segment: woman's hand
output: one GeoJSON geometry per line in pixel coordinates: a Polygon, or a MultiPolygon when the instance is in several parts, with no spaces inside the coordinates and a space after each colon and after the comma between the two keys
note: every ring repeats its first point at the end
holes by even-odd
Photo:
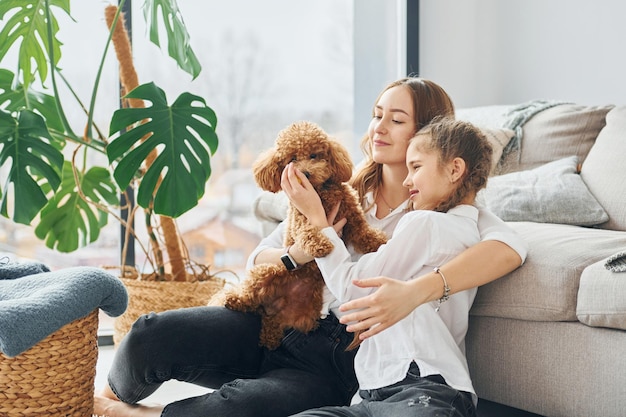
{"type": "Polygon", "coordinates": [[[341,230],[347,221],[344,217],[335,222],[337,213],[339,209],[339,205],[335,206],[327,215],[322,204],[320,197],[306,176],[291,163],[283,170],[281,177],[281,187],[295,208],[308,219],[310,224],[322,228],[332,225],[336,232],[341,236],[341,230]]]}
{"type": "Polygon", "coordinates": [[[416,294],[412,281],[401,281],[381,276],[353,281],[354,285],[364,288],[377,288],[372,294],[343,304],[339,307],[341,312],[356,310],[341,317],[340,322],[345,324],[350,323],[346,329],[351,332],[364,331],[360,336],[361,340],[371,337],[390,327],[408,315],[426,300],[420,300],[420,293],[416,294]]]}
{"type": "Polygon", "coordinates": [[[294,207],[307,218],[312,225],[321,227],[325,227],[329,225],[320,197],[306,176],[296,168],[293,163],[289,163],[284,169],[281,176],[281,187],[294,207]]]}

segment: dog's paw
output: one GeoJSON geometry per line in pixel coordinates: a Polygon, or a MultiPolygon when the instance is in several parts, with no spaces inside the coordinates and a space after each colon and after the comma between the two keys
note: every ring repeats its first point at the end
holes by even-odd
{"type": "Polygon", "coordinates": [[[224,297],[224,306],[229,309],[237,311],[248,312],[252,312],[257,311],[258,305],[256,305],[250,297],[246,297],[245,294],[240,294],[233,292],[227,292],[224,297]]]}
{"type": "Polygon", "coordinates": [[[373,229],[368,235],[368,239],[365,240],[370,243],[368,244],[366,249],[368,253],[370,252],[374,252],[382,245],[386,243],[388,239],[385,233],[379,230],[373,229]]]}
{"type": "Polygon", "coordinates": [[[386,243],[388,239],[385,233],[379,230],[372,227],[368,227],[362,234],[356,234],[352,240],[352,243],[355,250],[360,253],[367,253],[376,252],[380,246],[386,243]]]}
{"type": "Polygon", "coordinates": [[[225,306],[226,300],[226,295],[225,291],[222,290],[214,294],[209,300],[207,304],[207,306],[218,306],[220,307],[225,306]]]}
{"type": "Polygon", "coordinates": [[[301,242],[301,246],[304,252],[310,256],[318,258],[323,257],[331,253],[334,248],[334,246],[328,237],[326,236],[318,230],[316,230],[306,234],[300,239],[297,241],[301,242]]]}

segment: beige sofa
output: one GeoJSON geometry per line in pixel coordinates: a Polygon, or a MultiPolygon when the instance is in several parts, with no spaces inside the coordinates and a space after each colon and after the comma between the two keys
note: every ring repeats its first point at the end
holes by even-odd
{"type": "MultiPolygon", "coordinates": [[[[483,201],[522,235],[529,245],[528,257],[524,265],[506,277],[480,288],[471,311],[470,327],[467,337],[467,354],[471,372],[479,397],[549,417],[626,417],[626,272],[612,272],[605,265],[612,255],[618,255],[612,265],[615,270],[626,269],[626,264],[619,255],[626,257],[626,107],[559,104],[537,112],[520,126],[521,139],[519,148],[507,154],[499,167],[501,177],[492,177],[483,201]],[[545,169],[547,163],[576,154],[579,160],[581,174],[545,169]],[[607,213],[603,216],[589,205],[587,191],[607,213]],[[511,211],[511,204],[526,207],[527,213],[511,211]],[[537,188],[550,188],[554,190],[536,193],[537,188]],[[561,180],[568,175],[578,182],[561,180]]],[[[492,106],[458,111],[458,117],[492,127],[502,126],[509,106],[492,106]]]]}
{"type": "MultiPolygon", "coordinates": [[[[530,244],[526,263],[509,275],[479,289],[471,314],[467,343],[467,355],[474,384],[480,398],[550,417],[626,417],[626,272],[612,272],[605,265],[611,256],[626,252],[626,107],[582,105],[537,101],[517,106],[490,106],[458,110],[457,117],[482,126],[494,145],[494,175],[478,199],[510,224],[530,244]]],[[[254,209],[267,234],[284,215],[286,201],[264,193],[257,201],[254,209]]],[[[609,265],[617,270],[626,268],[626,254],[609,265]]]]}

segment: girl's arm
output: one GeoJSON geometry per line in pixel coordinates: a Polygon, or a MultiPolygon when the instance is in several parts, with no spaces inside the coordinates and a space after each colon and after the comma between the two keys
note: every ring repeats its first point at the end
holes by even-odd
{"type": "MultiPolygon", "coordinates": [[[[351,261],[351,256],[344,243],[330,226],[321,231],[330,239],[334,246],[333,251],[324,257],[315,259],[324,279],[326,285],[333,295],[341,302],[358,299],[371,293],[375,289],[353,285],[353,281],[364,276],[383,274],[393,276],[395,280],[409,280],[423,271],[428,261],[433,261],[441,256],[443,246],[440,242],[439,237],[445,234],[439,232],[439,225],[430,215],[435,213],[423,211],[410,213],[404,216],[397,225],[393,238],[383,245],[375,252],[364,254],[356,261],[351,261]]],[[[444,253],[459,252],[464,248],[477,241],[477,237],[471,240],[471,230],[465,235],[469,236],[470,242],[464,244],[460,239],[456,246],[446,247],[444,253]]]]}

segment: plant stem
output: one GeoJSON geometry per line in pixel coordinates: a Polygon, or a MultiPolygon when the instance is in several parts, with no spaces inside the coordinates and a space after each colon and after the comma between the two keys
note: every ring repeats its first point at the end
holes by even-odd
{"type": "MultiPolygon", "coordinates": [[[[121,82],[126,93],[134,89],[139,85],[138,78],[132,59],[131,44],[123,23],[124,19],[123,14],[119,13],[121,9],[111,5],[106,7],[105,14],[106,20],[111,32],[109,38],[112,39],[120,67],[120,74],[121,82]],[[115,22],[122,24],[115,26],[115,22]]],[[[165,244],[172,271],[173,280],[178,281],[186,281],[185,262],[185,258],[183,257],[178,234],[174,220],[165,216],[159,216],[159,225],[164,233],[165,244]]],[[[142,100],[132,98],[129,102],[130,107],[138,108],[146,106],[142,100]]],[[[149,154],[146,160],[146,169],[148,169],[157,156],[156,150],[149,154]]],[[[157,242],[153,241],[152,246],[158,246],[157,242]]],[[[160,184],[160,178],[157,184],[157,189],[160,184]]],[[[151,239],[156,238],[152,233],[151,239]]],[[[162,262],[161,265],[157,265],[161,270],[162,262]]],[[[150,215],[147,210],[146,215],[150,215]]]]}
{"type": "MultiPolygon", "coordinates": [[[[50,10],[49,0],[45,0],[46,26],[47,28],[48,52],[50,64],[50,72],[54,94],[54,98],[56,103],[56,108],[65,130],[69,135],[76,136],[72,130],[63,110],[58,91],[55,74],[56,72],[56,68],[54,56],[54,40],[52,32],[52,20],[50,10]]],[[[24,88],[26,89],[29,87],[25,85],[24,88]]]]}
{"type": "MultiPolygon", "coordinates": [[[[91,147],[99,150],[100,152],[105,153],[105,148],[108,143],[106,136],[103,134],[96,124],[92,120],[92,126],[97,131],[98,139],[89,137],[82,139],[73,134],[72,140],[79,142],[88,146],[91,143],[96,143],[101,147],[91,147]]],[[[60,71],[58,71],[58,75],[62,78],[61,79],[83,111],[88,118],[89,116],[89,112],[82,102],[79,97],[70,84],[60,71]]],[[[87,136],[87,133],[84,134],[87,136]]]]}

